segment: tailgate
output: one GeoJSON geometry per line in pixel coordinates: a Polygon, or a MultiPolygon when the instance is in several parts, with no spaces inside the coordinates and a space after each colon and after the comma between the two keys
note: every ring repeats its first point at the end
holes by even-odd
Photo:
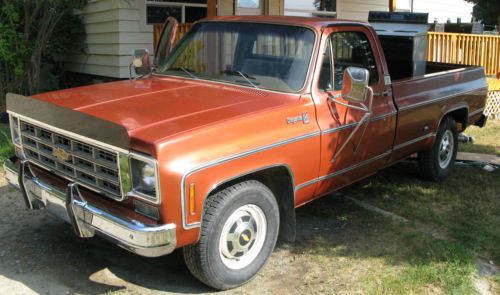
{"type": "Polygon", "coordinates": [[[398,123],[394,145],[395,152],[406,154],[429,148],[432,144],[441,119],[445,114],[451,111],[457,111],[463,118],[463,122],[474,123],[481,115],[486,103],[487,85],[483,67],[468,67],[406,79],[394,81],[392,86],[395,103],[398,109],[398,123]]]}

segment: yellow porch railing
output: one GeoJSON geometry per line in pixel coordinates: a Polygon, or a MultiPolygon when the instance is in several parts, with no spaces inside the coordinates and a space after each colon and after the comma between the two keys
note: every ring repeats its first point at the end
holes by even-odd
{"type": "Polygon", "coordinates": [[[432,32],[428,32],[428,48],[427,61],[458,64],[483,66],[487,75],[495,75],[500,72],[500,36],[488,35],[466,34],[432,32]]]}
{"type": "MultiPolygon", "coordinates": [[[[188,23],[183,23],[185,24],[180,24],[178,25],[175,43],[177,43],[188,31],[192,26],[194,24],[188,23]]],[[[156,48],[156,46],[159,41],[159,40],[163,27],[162,23],[154,26],[153,34],[154,38],[154,48],[156,48]]]]}

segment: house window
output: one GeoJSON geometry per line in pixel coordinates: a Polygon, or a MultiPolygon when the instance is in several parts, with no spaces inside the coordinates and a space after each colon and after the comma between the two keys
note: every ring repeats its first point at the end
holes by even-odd
{"type": "Polygon", "coordinates": [[[235,8],[235,15],[262,15],[264,11],[263,8],[264,5],[263,0],[235,0],[236,5],[235,8]]]}
{"type": "Polygon", "coordinates": [[[191,23],[207,16],[207,0],[190,0],[186,1],[178,0],[146,0],[146,24],[149,25],[164,23],[169,16],[175,17],[180,23],[191,23]]]}
{"type": "Polygon", "coordinates": [[[237,0],[237,7],[240,8],[257,9],[261,8],[260,7],[260,0],[237,0]]]}
{"type": "Polygon", "coordinates": [[[336,0],[285,0],[285,15],[295,16],[316,17],[336,17],[336,0]]]}

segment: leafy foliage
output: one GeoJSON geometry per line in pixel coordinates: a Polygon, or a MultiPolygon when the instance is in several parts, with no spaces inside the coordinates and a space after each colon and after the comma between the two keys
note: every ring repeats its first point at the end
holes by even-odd
{"type": "Polygon", "coordinates": [[[493,25],[498,25],[500,21],[500,6],[497,0],[465,0],[468,2],[474,4],[473,11],[473,16],[484,22],[484,24],[493,25]]]}
{"type": "Polygon", "coordinates": [[[3,0],[0,9],[0,102],[4,101],[6,92],[13,92],[28,95],[44,90],[56,89],[58,85],[58,75],[61,71],[61,57],[69,51],[83,50],[84,25],[80,17],[72,12],[84,7],[88,0],[3,0]]]}

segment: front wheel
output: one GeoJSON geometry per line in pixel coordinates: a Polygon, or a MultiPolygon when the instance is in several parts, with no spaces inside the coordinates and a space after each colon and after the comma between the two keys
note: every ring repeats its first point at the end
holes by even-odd
{"type": "Polygon", "coordinates": [[[442,119],[442,121],[438,129],[435,142],[431,150],[418,153],[418,163],[421,176],[432,181],[441,181],[448,177],[452,172],[458,149],[458,134],[455,121],[452,117],[448,116],[442,119]]]}
{"type": "Polygon", "coordinates": [[[258,181],[250,180],[229,187],[209,197],[205,206],[200,238],[197,244],[184,247],[184,257],[188,268],[194,276],[204,283],[216,289],[225,290],[239,286],[251,280],[263,267],[272,253],[277,239],[279,227],[279,209],[273,193],[264,185],[258,181]]]}

